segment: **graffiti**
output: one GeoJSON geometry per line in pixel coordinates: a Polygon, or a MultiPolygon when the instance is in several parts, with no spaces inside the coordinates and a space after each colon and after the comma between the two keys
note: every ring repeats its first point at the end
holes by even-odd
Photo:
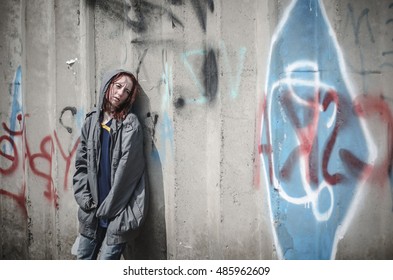
{"type": "Polygon", "coordinates": [[[21,86],[22,82],[22,74],[21,67],[19,66],[16,71],[14,80],[12,84],[12,103],[11,107],[12,109],[10,117],[10,126],[11,130],[16,128],[16,123],[17,121],[21,122],[21,117],[23,114],[23,102],[21,86]]]}
{"type": "MultiPolygon", "coordinates": [[[[185,68],[197,90],[196,96],[181,96],[174,98],[173,89],[173,80],[172,67],[167,60],[167,51],[162,49],[162,73],[161,78],[158,84],[163,87],[161,95],[161,103],[160,132],[159,137],[163,144],[163,147],[159,148],[162,160],[166,158],[167,150],[173,151],[173,135],[174,131],[171,117],[169,113],[173,107],[178,110],[183,109],[188,105],[193,105],[214,104],[219,92],[218,86],[219,80],[219,68],[216,53],[220,52],[223,60],[222,72],[226,74],[229,91],[228,96],[233,100],[237,98],[240,94],[241,76],[243,72],[246,54],[246,48],[242,47],[234,54],[237,54],[237,62],[234,66],[230,61],[228,53],[224,42],[220,42],[220,49],[208,49],[210,50],[199,49],[188,51],[181,54],[182,61],[185,68]]],[[[152,141],[155,142],[156,126],[158,119],[158,114],[149,112],[147,116],[147,120],[150,124],[148,126],[152,136],[152,141]]],[[[140,69],[144,58],[147,52],[146,48],[144,52],[139,60],[138,69],[140,69]]],[[[158,158],[158,155],[153,156],[158,158]]]]}
{"type": "MultiPolygon", "coordinates": [[[[127,26],[137,33],[146,33],[148,30],[150,21],[153,21],[156,15],[162,16],[166,16],[171,22],[173,27],[177,26],[184,27],[183,24],[177,16],[172,12],[171,8],[151,3],[147,1],[131,0],[131,6],[127,6],[127,14],[133,11],[135,17],[127,17],[126,20],[127,26]]],[[[110,2],[109,6],[113,5],[110,2]]],[[[175,2],[174,4],[179,4],[175,2]]]]}
{"type": "Polygon", "coordinates": [[[68,111],[71,112],[72,116],[75,116],[77,113],[77,109],[74,107],[65,107],[62,111],[59,119],[59,123],[71,134],[73,131],[71,127],[69,126],[64,125],[63,121],[62,117],[63,118],[64,113],[68,111]]]}
{"type": "MultiPolygon", "coordinates": [[[[79,138],[74,144],[70,152],[67,154],[59,140],[55,130],[52,137],[51,135],[44,136],[40,142],[38,152],[33,152],[27,137],[24,125],[22,129],[17,131],[11,129],[4,123],[1,124],[6,134],[0,137],[0,144],[12,147],[12,153],[8,154],[2,151],[0,152],[0,156],[7,161],[0,166],[0,174],[5,178],[14,175],[22,169],[22,175],[28,168],[34,176],[43,180],[43,195],[49,202],[50,200],[57,209],[58,205],[58,197],[57,190],[54,185],[54,178],[52,171],[55,149],[58,148],[66,166],[64,172],[64,179],[63,184],[64,190],[68,190],[68,183],[69,171],[71,166],[72,160],[75,155],[77,147],[79,143],[79,138]],[[15,145],[15,139],[20,139],[23,144],[22,148],[15,145]],[[19,150],[25,152],[19,152],[19,150]]],[[[0,194],[4,195],[15,200],[21,206],[24,213],[26,213],[25,200],[27,179],[24,174],[23,178],[22,187],[18,193],[5,190],[0,187],[0,194]]],[[[27,114],[25,118],[29,116],[27,114]]]]}
{"type": "Polygon", "coordinates": [[[238,51],[238,58],[237,56],[238,62],[236,66],[237,67],[231,67],[231,65],[229,61],[228,51],[227,51],[225,43],[221,40],[220,47],[220,52],[222,53],[223,59],[224,69],[226,69],[226,73],[228,78],[228,83],[230,86],[230,95],[233,99],[239,96],[239,91],[241,79],[241,75],[243,71],[246,55],[247,50],[245,47],[241,47],[238,51]],[[234,75],[231,73],[235,73],[234,75]]]}
{"type": "MultiPolygon", "coordinates": [[[[22,84],[22,73],[20,65],[16,70],[14,79],[11,85],[10,94],[12,97],[11,106],[10,119],[9,117],[10,129],[15,130],[18,122],[20,124],[22,118],[23,112],[23,99],[21,86],[22,84]]],[[[5,152],[3,153],[8,153],[11,151],[8,151],[6,147],[11,147],[9,146],[1,146],[1,149],[5,152]]],[[[13,136],[10,137],[13,138],[13,136]]],[[[11,148],[12,150],[12,145],[11,148]]]]}
{"type": "MultiPolygon", "coordinates": [[[[220,75],[228,78],[227,82],[230,87],[230,96],[233,100],[238,97],[246,54],[246,48],[242,47],[236,52],[237,56],[237,65],[232,65],[224,42],[221,42],[218,48],[207,47],[183,52],[180,57],[184,67],[197,91],[194,95],[186,96],[182,92],[174,98],[172,91],[172,79],[171,66],[167,61],[163,62],[163,73],[159,80],[159,86],[164,85],[161,101],[161,112],[157,128],[158,113],[151,113],[145,120],[152,136],[152,144],[156,141],[155,136],[157,135],[163,145],[159,150],[162,159],[166,159],[168,151],[173,151],[173,124],[170,112],[173,107],[177,110],[183,109],[188,105],[214,104],[219,94],[219,70],[228,75],[220,75]],[[222,59],[222,69],[220,69],[218,53],[222,59]],[[158,126],[160,133],[155,133],[158,126]],[[157,115],[156,119],[152,118],[157,115]]],[[[101,12],[107,14],[109,19],[116,19],[123,22],[125,27],[134,33],[130,42],[139,54],[136,72],[138,78],[150,48],[163,46],[162,52],[166,54],[167,48],[184,49],[183,42],[176,37],[176,33],[162,34],[155,36],[155,28],[171,23],[173,29],[178,28],[184,30],[186,27],[179,13],[180,8],[184,10],[186,6],[192,10],[201,33],[206,34],[208,17],[215,12],[214,0],[194,0],[190,1],[176,0],[167,1],[162,4],[154,4],[148,1],[132,0],[130,1],[95,1],[95,6],[101,12]]],[[[196,28],[192,27],[194,32],[196,28]]]]}
{"type": "Polygon", "coordinates": [[[191,3],[194,9],[198,19],[201,27],[204,32],[206,32],[206,26],[207,10],[209,10],[212,14],[214,11],[214,1],[212,0],[192,0],[191,3]]]}
{"type": "Polygon", "coordinates": [[[218,76],[219,70],[218,61],[216,57],[216,53],[220,52],[223,60],[223,71],[226,75],[230,91],[229,95],[233,100],[239,96],[239,89],[245,61],[246,53],[246,48],[242,47],[237,52],[238,57],[237,58],[238,61],[236,67],[232,67],[229,58],[225,43],[222,41],[218,50],[212,50],[214,49],[207,50],[199,49],[186,52],[182,54],[182,58],[183,62],[199,92],[198,98],[182,98],[176,101],[176,108],[181,108],[186,104],[197,104],[214,103],[218,93],[218,86],[219,80],[218,76]],[[202,75],[198,75],[198,67],[190,62],[192,57],[203,57],[202,75]],[[202,76],[202,79],[197,77],[202,76]]]}
{"type": "Polygon", "coordinates": [[[365,26],[366,25],[369,36],[370,41],[375,44],[375,39],[371,28],[368,15],[369,15],[370,10],[367,8],[363,9],[359,16],[357,20],[355,18],[355,14],[354,9],[351,3],[348,3],[347,7],[348,9],[349,16],[352,24],[353,30],[355,37],[355,44],[358,45],[360,44],[360,26],[364,18],[365,22],[365,26]]]}
{"type": "MultiPolygon", "coordinates": [[[[387,51],[382,52],[382,56],[388,58],[388,57],[391,58],[393,57],[393,51],[391,50],[387,51]]],[[[391,17],[387,19],[385,25],[388,26],[388,30],[391,30],[391,28],[389,28],[393,23],[393,18],[391,17]]],[[[393,69],[393,63],[389,61],[390,62],[386,62],[382,63],[380,67],[382,68],[385,67],[392,67],[393,69]]],[[[388,8],[391,13],[391,16],[393,16],[393,3],[391,3],[388,8]]],[[[391,39],[391,43],[393,40],[393,34],[391,33],[388,35],[392,36],[392,37],[388,39],[391,39]]]]}
{"type": "MultiPolygon", "coordinates": [[[[180,19],[173,13],[170,5],[177,6],[185,5],[183,1],[170,1],[170,3],[167,7],[150,3],[151,2],[145,1],[133,0],[131,6],[134,13],[135,21],[128,17],[126,21],[128,26],[136,33],[144,33],[148,31],[148,26],[151,21],[155,19],[154,15],[167,16],[168,20],[172,23],[172,28],[179,26],[184,29],[184,25],[180,19]]],[[[207,11],[214,12],[214,1],[210,0],[193,0],[190,1],[193,8],[197,17],[197,19],[203,32],[206,32],[206,25],[207,11]]]]}
{"type": "Polygon", "coordinates": [[[217,94],[218,84],[218,75],[217,62],[216,57],[214,51],[210,49],[209,51],[201,50],[190,51],[183,54],[183,61],[186,67],[191,75],[192,79],[197,87],[200,95],[200,97],[194,99],[190,98],[186,100],[186,103],[190,103],[203,104],[209,102],[214,102],[217,94]],[[203,62],[202,71],[203,81],[201,82],[198,77],[199,76],[194,69],[190,61],[190,57],[194,56],[200,56],[204,57],[203,62]]]}
{"type": "MultiPolygon", "coordinates": [[[[370,46],[374,46],[377,42],[375,38],[374,31],[369,19],[370,15],[373,11],[368,8],[364,8],[357,12],[351,3],[347,3],[347,19],[346,26],[349,24],[352,28],[352,32],[354,36],[354,43],[356,47],[359,60],[359,65],[355,66],[353,62],[351,63],[348,61],[347,63],[354,72],[362,76],[363,90],[365,92],[369,91],[367,76],[381,74],[388,67],[393,67],[393,64],[388,60],[393,52],[389,50],[373,54],[376,56],[380,56],[381,64],[373,68],[370,59],[372,56],[369,49],[376,50],[376,48],[370,46]]],[[[387,26],[393,22],[389,16],[385,23],[387,26]]],[[[389,4],[388,10],[392,9],[392,4],[389,4]]],[[[392,29],[387,28],[388,31],[392,29]]]]}
{"type": "Polygon", "coordinates": [[[139,63],[138,61],[138,66],[136,70],[136,78],[138,79],[141,66],[145,57],[147,53],[148,49],[146,49],[148,48],[144,49],[142,56],[138,59],[139,63]]]}
{"type": "Polygon", "coordinates": [[[69,172],[72,162],[73,158],[76,153],[76,151],[80,141],[79,138],[76,140],[74,145],[73,146],[71,151],[67,154],[64,150],[59,140],[58,136],[56,132],[54,132],[54,136],[56,141],[57,146],[66,164],[64,175],[64,179],[63,184],[64,190],[67,190],[68,188],[68,180],[69,172]]]}
{"type": "Polygon", "coordinates": [[[205,59],[203,62],[202,70],[203,74],[205,89],[206,89],[204,98],[206,96],[210,103],[211,102],[215,100],[218,90],[218,68],[216,56],[214,51],[210,49],[210,50],[207,51],[207,56],[206,54],[205,59]]]}
{"type": "Polygon", "coordinates": [[[379,74],[382,72],[378,69],[374,69],[370,68],[369,64],[366,60],[368,53],[366,56],[364,50],[367,43],[375,44],[375,40],[374,36],[373,31],[370,24],[369,17],[370,10],[368,8],[364,8],[360,13],[360,14],[356,19],[356,13],[351,3],[348,3],[347,7],[349,20],[351,24],[354,36],[354,42],[358,49],[360,65],[358,66],[351,66],[353,70],[362,76],[363,88],[364,92],[368,90],[366,76],[374,74],[379,74]],[[361,40],[362,31],[361,26],[365,26],[367,36],[361,40]]]}
{"type": "MultiPolygon", "coordinates": [[[[326,15],[323,5],[320,0],[302,1],[295,0],[291,2],[272,39],[270,58],[267,76],[266,94],[261,123],[261,137],[259,150],[262,156],[263,169],[266,175],[271,215],[279,257],[287,259],[325,259],[334,258],[339,235],[344,231],[354,210],[353,206],[359,189],[371,172],[371,163],[375,158],[374,147],[369,133],[365,128],[364,119],[359,117],[360,111],[353,110],[354,93],[348,78],[342,53],[326,15]]],[[[363,107],[358,104],[355,108],[363,107]]]]}
{"type": "Polygon", "coordinates": [[[165,87],[164,93],[162,97],[161,108],[163,115],[162,122],[160,128],[160,138],[163,143],[160,147],[160,153],[161,157],[165,162],[166,158],[167,150],[170,149],[172,156],[174,149],[174,131],[171,119],[169,116],[169,110],[171,107],[171,101],[173,98],[173,88],[172,71],[172,67],[167,63],[166,54],[165,52],[163,55],[164,71],[162,75],[162,80],[165,87]]]}
{"type": "MultiPolygon", "coordinates": [[[[103,11],[109,15],[109,18],[115,18],[125,23],[125,25],[137,34],[146,34],[150,32],[151,28],[154,24],[158,24],[157,18],[163,18],[168,20],[173,28],[179,27],[184,29],[184,24],[180,18],[172,11],[172,7],[182,6],[189,2],[188,1],[178,0],[167,1],[164,5],[155,4],[148,1],[140,0],[121,1],[117,0],[112,2],[102,1],[96,1],[96,5],[103,11]]],[[[207,12],[214,13],[214,0],[192,0],[190,3],[194,11],[202,31],[206,33],[207,12]]],[[[142,37],[133,40],[132,42],[137,44],[150,42],[150,38],[146,37],[142,37]]]]}
{"type": "MultiPolygon", "coordinates": [[[[233,67],[230,62],[227,50],[224,42],[221,42],[219,49],[198,49],[185,52],[181,54],[181,59],[186,70],[197,91],[195,96],[181,96],[180,94],[175,98],[173,92],[173,81],[172,66],[167,60],[167,51],[162,49],[162,73],[161,78],[158,84],[163,87],[161,95],[161,112],[159,130],[160,145],[158,150],[154,149],[152,157],[156,159],[160,158],[165,161],[169,150],[171,155],[174,150],[174,130],[172,120],[170,113],[173,107],[177,110],[183,109],[188,105],[195,105],[214,104],[219,93],[219,67],[216,53],[220,52],[223,59],[223,71],[226,75],[229,88],[229,95],[232,100],[238,97],[240,93],[241,77],[244,67],[246,52],[246,48],[243,47],[238,50],[237,64],[233,67]]],[[[150,131],[152,139],[152,145],[154,145],[156,132],[156,127],[158,120],[158,114],[149,112],[146,119],[149,125],[145,125],[150,131]]],[[[148,49],[145,49],[138,63],[138,73],[140,70],[148,49]]]]}
{"type": "Polygon", "coordinates": [[[366,95],[360,95],[354,100],[353,109],[360,118],[369,119],[371,120],[374,117],[378,117],[381,122],[381,125],[385,125],[387,133],[386,138],[386,143],[387,151],[377,155],[381,160],[373,165],[368,165],[368,169],[372,171],[370,175],[369,181],[378,186],[384,186],[386,181],[392,176],[393,148],[391,144],[393,141],[393,115],[388,103],[382,95],[378,96],[366,95]]]}
{"type": "MultiPolygon", "coordinates": [[[[270,154],[271,152],[270,150],[266,150],[266,147],[261,144],[257,144],[257,156],[254,157],[254,167],[253,174],[254,172],[253,186],[257,189],[259,189],[261,185],[261,159],[260,155],[262,155],[262,153],[270,154]],[[265,148],[265,150],[261,149],[265,148]]],[[[266,96],[265,94],[262,96],[264,97],[260,99],[257,109],[256,131],[255,138],[255,143],[261,143],[262,127],[263,117],[265,112],[266,102],[266,96]]],[[[271,144],[270,147],[271,149],[271,144]]]]}
{"type": "MultiPolygon", "coordinates": [[[[64,190],[68,190],[69,172],[74,155],[80,139],[75,140],[74,144],[69,152],[65,150],[60,141],[56,131],[51,135],[46,135],[39,142],[38,151],[32,147],[26,133],[26,119],[30,116],[23,111],[22,80],[22,73],[20,65],[16,70],[11,89],[11,96],[12,100],[9,121],[9,125],[2,121],[2,127],[5,133],[0,136],[0,174],[2,178],[7,178],[17,176],[21,179],[21,186],[19,189],[15,186],[10,189],[4,185],[0,186],[0,195],[7,197],[15,201],[25,215],[27,217],[26,200],[26,189],[28,185],[28,177],[33,176],[43,182],[43,196],[57,208],[58,206],[58,195],[57,190],[54,184],[54,176],[52,172],[54,161],[55,152],[57,148],[65,164],[64,177],[63,184],[64,190]]],[[[71,127],[64,124],[63,119],[64,114],[69,111],[74,118],[79,113],[77,109],[69,106],[64,108],[61,113],[59,120],[60,124],[70,133],[74,132],[71,127]]]]}

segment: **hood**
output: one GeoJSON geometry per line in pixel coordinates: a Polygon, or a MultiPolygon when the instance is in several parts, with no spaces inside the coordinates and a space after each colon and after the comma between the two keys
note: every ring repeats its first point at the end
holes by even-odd
{"type": "Polygon", "coordinates": [[[117,69],[115,70],[111,70],[106,72],[103,76],[101,82],[100,92],[98,105],[96,109],[101,110],[104,99],[105,92],[107,89],[109,85],[112,78],[116,75],[120,73],[127,73],[131,75],[134,75],[129,71],[128,71],[121,69],[117,69]]]}

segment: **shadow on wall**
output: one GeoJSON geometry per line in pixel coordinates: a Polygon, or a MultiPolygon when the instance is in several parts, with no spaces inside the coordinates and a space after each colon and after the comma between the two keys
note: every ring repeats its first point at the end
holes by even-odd
{"type": "Polygon", "coordinates": [[[167,259],[165,211],[165,205],[163,181],[162,166],[158,153],[153,140],[154,134],[155,119],[153,122],[150,112],[150,101],[148,97],[145,93],[142,88],[140,88],[138,97],[135,102],[133,111],[138,117],[143,127],[144,133],[144,140],[145,154],[147,163],[148,181],[150,196],[150,200],[147,218],[133,244],[128,245],[124,255],[124,259],[160,260],[167,259]]]}

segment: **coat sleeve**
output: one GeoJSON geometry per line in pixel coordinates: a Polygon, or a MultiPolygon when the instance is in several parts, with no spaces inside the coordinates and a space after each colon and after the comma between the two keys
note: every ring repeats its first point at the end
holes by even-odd
{"type": "Polygon", "coordinates": [[[97,208],[92,198],[88,181],[88,176],[87,159],[88,161],[87,152],[87,141],[90,128],[91,124],[91,117],[87,117],[84,123],[81,131],[80,142],[78,146],[76,155],[75,166],[76,170],[73,177],[73,186],[74,196],[77,203],[82,210],[87,211],[97,208]]]}
{"type": "Polygon", "coordinates": [[[110,191],[107,197],[99,207],[97,211],[97,217],[111,219],[117,216],[127,205],[130,200],[133,193],[141,178],[144,173],[145,167],[145,163],[143,147],[143,133],[142,128],[136,116],[132,115],[130,121],[124,123],[119,141],[121,141],[121,150],[119,163],[114,175],[113,183],[110,191]]]}

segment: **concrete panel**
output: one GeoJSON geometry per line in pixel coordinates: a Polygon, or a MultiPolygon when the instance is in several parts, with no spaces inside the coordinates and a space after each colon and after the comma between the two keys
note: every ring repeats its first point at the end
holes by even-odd
{"type": "Polygon", "coordinates": [[[0,34],[3,39],[0,45],[1,67],[0,90],[1,94],[0,111],[1,122],[7,125],[8,131],[1,129],[0,144],[1,154],[0,161],[1,165],[0,170],[1,181],[0,186],[0,203],[1,243],[0,250],[1,258],[16,259],[24,258],[27,256],[28,244],[26,210],[24,198],[24,171],[22,167],[20,153],[21,155],[23,145],[21,137],[16,136],[10,131],[21,131],[21,122],[24,110],[24,98],[22,90],[22,70],[24,43],[23,38],[24,6],[23,1],[4,1],[0,4],[2,13],[0,21],[0,34]]]}

